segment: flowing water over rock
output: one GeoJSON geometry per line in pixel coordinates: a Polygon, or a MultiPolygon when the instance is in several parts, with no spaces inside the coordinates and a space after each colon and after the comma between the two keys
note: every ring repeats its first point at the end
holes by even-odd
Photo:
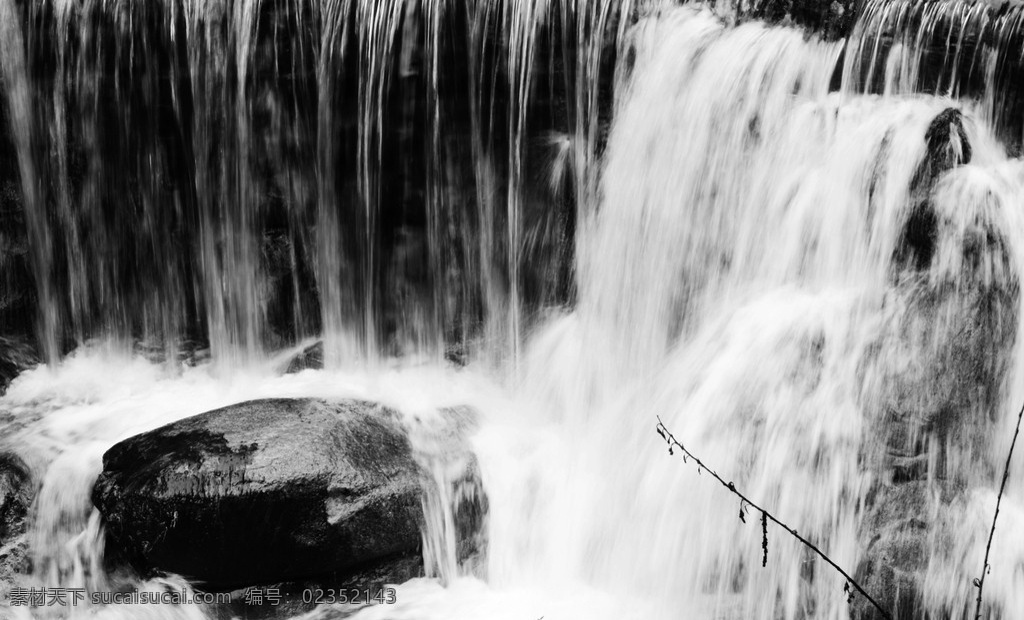
{"type": "MultiPolygon", "coordinates": [[[[8,123],[0,172],[18,181],[23,238],[29,279],[15,284],[35,296],[37,340],[46,364],[20,373],[0,401],[4,451],[18,457],[4,484],[35,496],[23,538],[0,543],[27,585],[95,590],[192,588],[175,574],[144,579],[106,570],[103,523],[89,500],[104,452],[119,440],[201,412],[259,398],[361,399],[400,411],[416,457],[434,483],[423,501],[424,576],[399,585],[393,605],[317,607],[303,618],[869,618],[875,612],[861,596],[848,603],[844,579],[787,534],[769,525],[765,560],[760,517],[666,446],[654,431],[659,418],[703,463],[818,546],[899,617],[966,617],[972,613],[998,486],[1024,392],[1021,275],[1024,271],[1024,163],[1007,155],[1019,147],[1023,113],[1014,81],[1021,68],[1017,3],[876,1],[864,2],[848,40],[827,41],[803,32],[667,2],[39,2],[0,1],[0,111],[8,123]],[[455,514],[467,490],[461,453],[447,454],[437,411],[459,406],[477,411],[480,420],[465,427],[488,506],[480,555],[464,561],[455,514]]],[[[1017,457],[1002,505],[985,588],[984,618],[1024,619],[1024,459],[1017,457]]],[[[192,604],[8,608],[15,617],[216,618],[221,608],[192,604]]]]}

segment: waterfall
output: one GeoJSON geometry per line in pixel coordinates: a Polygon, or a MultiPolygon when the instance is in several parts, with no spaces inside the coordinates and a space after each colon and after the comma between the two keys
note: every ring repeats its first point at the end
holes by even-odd
{"type": "Polygon", "coordinates": [[[1018,149],[1024,135],[1019,84],[1022,74],[1019,52],[1022,42],[1021,26],[1024,12],[1017,2],[981,2],[958,0],[927,2],[867,0],[849,42],[844,70],[844,89],[850,92],[876,92],[888,95],[923,93],[977,100],[981,105],[979,114],[996,127],[1002,138],[1018,149]]]}
{"type": "MultiPolygon", "coordinates": [[[[736,518],[738,503],[681,463],[658,453],[647,422],[658,416],[682,434],[712,469],[775,508],[842,566],[857,566],[864,558],[863,522],[874,495],[904,474],[893,452],[924,459],[920,478],[985,486],[1005,452],[988,449],[988,440],[1004,447],[1005,424],[1014,421],[1018,389],[1002,392],[1001,355],[1009,355],[1019,309],[1016,274],[1020,267],[1020,163],[1010,162],[973,106],[937,98],[855,97],[827,92],[839,48],[803,39],[800,33],[751,24],[729,29],[710,16],[681,8],[637,27],[634,70],[616,116],[602,175],[602,201],[580,253],[581,295],[577,311],[537,341],[535,383],[563,417],[571,471],[586,472],[586,478],[567,477],[534,503],[567,514],[560,530],[540,516],[517,527],[550,533],[529,573],[567,562],[546,555],[556,548],[583,578],[634,592],[661,592],[666,617],[699,601],[740,618],[845,617],[843,584],[790,539],[773,543],[782,570],[760,570],[761,530],[736,518]],[[940,384],[960,382],[966,355],[991,366],[982,381],[1000,394],[990,398],[954,396],[940,384]],[[945,128],[949,161],[935,161],[928,144],[945,128]],[[888,416],[912,413],[928,419],[912,429],[888,416]],[[992,341],[962,333],[985,326],[1001,334],[992,341]],[[923,242],[912,235],[922,216],[933,222],[923,242]],[[940,368],[928,368],[927,358],[947,359],[940,368]]],[[[970,611],[970,567],[929,594],[941,616],[970,611]]],[[[980,566],[977,543],[984,522],[974,521],[972,536],[952,535],[975,545],[956,566],[980,566]]],[[[1012,595],[998,609],[1007,614],[1016,606],[1012,595]]],[[[934,571],[944,574],[948,565],[936,557],[934,571]]]]}
{"type": "MultiPolygon", "coordinates": [[[[42,487],[31,521],[32,585],[90,588],[191,588],[177,575],[142,581],[104,573],[102,524],[87,500],[104,450],[123,438],[214,408],[260,397],[363,398],[400,410],[430,487],[423,499],[424,577],[398,585],[398,603],[350,611],[321,607],[302,617],[413,618],[874,618],[839,573],[710,478],[710,470],[809,540],[902,618],[912,596],[918,618],[970,616],[1003,468],[1024,394],[1021,276],[1024,271],[1024,180],[1020,6],[1017,2],[867,0],[847,37],[832,41],[794,27],[746,19],[764,7],[683,5],[661,0],[476,0],[0,1],[0,149],[0,183],[12,177],[20,189],[33,319],[46,363],[19,376],[0,400],[0,435],[23,452],[42,487]],[[459,544],[458,512],[479,496],[488,506],[482,554],[467,561],[459,544]],[[316,339],[324,341],[325,369],[280,375],[281,364],[316,339]],[[654,429],[659,418],[707,469],[667,449],[654,429]],[[465,439],[473,452],[447,453],[450,435],[465,439]]],[[[1024,619],[1024,460],[1017,455],[1002,504],[984,595],[983,618],[1024,619]]],[[[182,604],[144,611],[168,619],[216,617],[216,610],[182,604]]],[[[78,609],[110,618],[137,618],[130,605],[78,609]]]]}
{"type": "Polygon", "coordinates": [[[174,352],[190,342],[208,342],[214,359],[226,365],[256,362],[277,348],[317,334],[325,337],[330,365],[370,362],[395,354],[443,355],[447,347],[500,364],[516,360],[520,343],[542,306],[568,301],[574,211],[592,203],[599,136],[601,90],[611,79],[600,74],[614,55],[634,2],[565,3],[313,2],[208,2],[11,2],[7,5],[5,79],[29,233],[33,240],[32,272],[43,315],[37,321],[49,360],[95,337],[148,342],[174,352]],[[533,137],[546,131],[572,140],[572,196],[537,185],[534,159],[549,160],[555,147],[533,137]]]}

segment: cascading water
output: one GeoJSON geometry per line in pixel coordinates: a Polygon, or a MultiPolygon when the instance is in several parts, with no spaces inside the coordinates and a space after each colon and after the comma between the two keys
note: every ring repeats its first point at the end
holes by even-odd
{"type": "MultiPolygon", "coordinates": [[[[705,9],[655,2],[84,2],[24,3],[0,0],[0,88],[22,201],[40,344],[49,363],[21,374],[0,401],[5,445],[15,446],[42,484],[31,515],[29,584],[53,587],[189,589],[176,575],[128,585],[103,570],[102,524],[88,497],[104,451],[119,439],[216,407],[259,397],[358,397],[389,404],[406,414],[417,457],[436,485],[424,499],[426,577],[400,585],[396,603],[358,610],[358,618],[870,618],[865,600],[848,603],[843,579],[782,531],[769,527],[766,567],[759,517],[689,463],[668,455],[654,430],[658,416],[709,467],[797,530],[886,602],[908,583],[933,617],[966,617],[972,609],[1002,468],[1024,394],[1020,275],[1024,270],[1024,164],[1009,157],[1021,111],[1007,77],[1019,70],[1015,5],[999,12],[982,2],[866,2],[848,42],[825,42],[792,28],[727,22],[705,9]],[[483,488],[462,480],[430,412],[460,405],[477,410],[481,419],[456,431],[470,434],[483,488]],[[487,495],[486,554],[460,566],[453,532],[459,501],[480,491],[487,495]],[[280,365],[320,333],[328,368],[280,376],[280,365]],[[138,342],[163,349],[164,363],[145,360],[138,342]],[[212,360],[178,347],[207,340],[212,360]]],[[[1017,458],[1002,505],[985,588],[984,618],[1024,619],[1024,460],[1017,458]]],[[[87,605],[73,610],[9,608],[15,616],[207,618],[217,611],[200,606],[87,605]]],[[[303,617],[338,617],[351,611],[322,607],[303,617]]]]}
{"type": "Polygon", "coordinates": [[[847,48],[844,75],[844,89],[850,92],[876,92],[888,95],[923,93],[975,99],[980,103],[978,114],[995,128],[1010,145],[1019,150],[1024,130],[1021,114],[1021,92],[1018,86],[1024,69],[1019,60],[1022,37],[1021,23],[1024,18],[1024,7],[1018,2],[977,2],[958,0],[927,2],[911,2],[867,0],[847,48]]]}

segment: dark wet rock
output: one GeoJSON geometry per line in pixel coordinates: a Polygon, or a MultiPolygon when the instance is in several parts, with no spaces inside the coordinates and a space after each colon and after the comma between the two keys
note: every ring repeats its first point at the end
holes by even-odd
{"type": "MultiPolygon", "coordinates": [[[[937,486],[921,481],[907,483],[883,488],[876,493],[862,526],[865,550],[854,577],[861,586],[895,618],[922,618],[921,587],[931,551],[930,538],[937,521],[936,515],[955,498],[955,491],[949,486],[937,486]]],[[[864,597],[854,597],[854,617],[863,620],[875,620],[883,617],[864,597]]]]}
{"type": "Polygon", "coordinates": [[[928,163],[932,168],[933,173],[937,174],[961,165],[970,163],[972,156],[972,148],[964,127],[962,112],[956,108],[948,108],[934,118],[927,131],[925,137],[927,145],[928,163]]]}
{"type": "Polygon", "coordinates": [[[746,16],[775,24],[797,25],[828,40],[836,40],[848,35],[855,21],[857,0],[758,0],[752,3],[744,3],[746,16]]]}
{"type": "Polygon", "coordinates": [[[938,232],[937,227],[937,218],[930,204],[926,202],[921,202],[912,210],[905,224],[901,240],[897,247],[894,263],[901,269],[911,269],[917,271],[926,271],[930,266],[935,253],[938,232]]]}
{"type": "Polygon", "coordinates": [[[912,181],[911,200],[913,205],[894,255],[894,263],[898,271],[910,268],[919,271],[927,270],[935,253],[938,240],[940,222],[930,201],[935,184],[942,175],[955,168],[970,163],[973,151],[963,124],[962,112],[955,108],[948,108],[934,118],[925,133],[926,154],[912,181]]]}
{"type": "Polygon", "coordinates": [[[10,452],[0,453],[0,598],[6,589],[10,587],[17,575],[27,573],[29,566],[27,535],[27,522],[29,511],[35,495],[35,486],[28,467],[21,458],[10,452]]]}
{"type": "Polygon", "coordinates": [[[21,372],[38,364],[40,360],[33,342],[27,337],[8,337],[0,336],[0,395],[4,394],[13,379],[18,376],[21,372]]]}
{"type": "Polygon", "coordinates": [[[322,340],[308,347],[291,359],[286,368],[285,374],[293,374],[308,369],[322,369],[324,366],[324,344],[322,340]]]}
{"type": "Polygon", "coordinates": [[[476,461],[474,459],[455,486],[453,513],[457,539],[456,552],[459,562],[474,565],[479,569],[483,568],[486,549],[486,526],[489,509],[489,503],[483,488],[482,482],[476,461]]]}
{"type": "Polygon", "coordinates": [[[121,442],[104,454],[104,467],[94,489],[93,500],[104,516],[110,541],[142,572],[160,570],[177,573],[215,589],[291,581],[356,570],[397,555],[417,553],[420,543],[422,477],[395,412],[366,402],[276,399],[248,402],[201,414],[121,442]]]}

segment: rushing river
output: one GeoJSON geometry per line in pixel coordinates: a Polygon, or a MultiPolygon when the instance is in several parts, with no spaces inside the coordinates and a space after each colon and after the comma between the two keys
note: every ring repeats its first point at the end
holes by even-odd
{"type": "MultiPolygon", "coordinates": [[[[0,0],[0,75],[24,201],[30,266],[40,308],[35,325],[48,362],[21,374],[0,400],[3,444],[23,456],[42,481],[29,531],[32,587],[106,589],[102,523],[89,498],[105,450],[121,439],[217,407],[261,397],[357,397],[387,404],[410,416],[467,404],[481,415],[472,443],[489,503],[483,560],[460,566],[444,553],[444,514],[424,515],[428,576],[397,585],[396,603],[359,609],[323,606],[303,618],[544,620],[617,618],[850,618],[844,579],[786,533],[770,525],[765,567],[759,514],[746,515],[738,499],[667,447],[655,431],[658,418],[709,467],[811,541],[851,574],[865,560],[877,499],[910,480],[929,490],[919,510],[927,541],[916,580],[923,607],[934,617],[971,617],[1003,467],[1024,393],[1021,276],[1024,272],[1024,162],[1007,154],[1021,144],[1017,91],[1010,90],[1019,12],[963,2],[867,2],[848,40],[823,41],[796,28],[723,19],[705,8],[653,2],[469,2],[457,12],[442,1],[281,3],[270,26],[259,2],[184,2],[134,9],[122,2],[54,2],[39,10],[0,0]],[[536,133],[557,105],[539,104],[544,82],[571,84],[560,132],[536,133]],[[326,343],[326,369],[283,374],[288,359],[321,335],[326,343]],[[454,19],[464,28],[467,79],[445,75],[455,53],[443,35],[454,19]],[[548,71],[539,60],[557,28],[577,57],[548,71]],[[199,330],[211,345],[198,356],[180,353],[176,344],[199,330]],[[158,342],[159,355],[141,355],[137,341],[158,342]],[[259,43],[284,31],[273,50],[259,43]]],[[[1024,619],[1024,458],[1017,457],[1002,504],[985,587],[985,618],[1024,619]]],[[[79,609],[0,609],[16,617],[207,619],[215,613],[202,605],[84,605],[79,609]]],[[[191,587],[170,575],[137,587],[155,590],[191,587]]]]}

